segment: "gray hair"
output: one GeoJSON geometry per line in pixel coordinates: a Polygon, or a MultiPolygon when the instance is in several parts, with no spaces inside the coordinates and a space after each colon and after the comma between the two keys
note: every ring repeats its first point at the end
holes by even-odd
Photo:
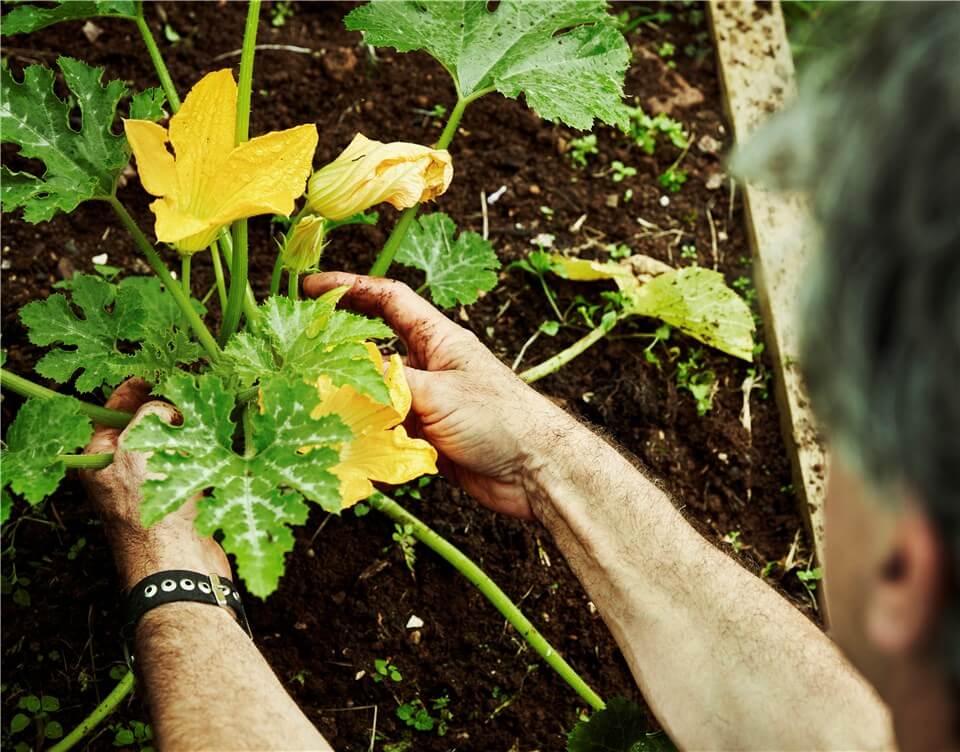
{"type": "Polygon", "coordinates": [[[953,597],[942,625],[949,671],[960,687],[960,386],[960,3],[895,3],[854,8],[849,18],[831,18],[850,40],[819,60],[802,81],[799,103],[769,124],[733,162],[742,175],[810,192],[821,245],[806,297],[801,361],[811,398],[837,449],[880,491],[909,490],[925,506],[952,558],[953,597]]]}

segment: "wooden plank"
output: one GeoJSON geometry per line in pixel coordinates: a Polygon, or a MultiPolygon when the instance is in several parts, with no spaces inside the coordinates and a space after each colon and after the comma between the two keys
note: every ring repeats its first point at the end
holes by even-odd
{"type": "MultiPolygon", "coordinates": [[[[749,183],[742,188],[760,305],[765,324],[766,346],[774,364],[776,393],[785,443],[791,459],[795,488],[811,528],[817,560],[823,562],[823,504],[825,495],[826,455],[796,366],[799,347],[799,315],[796,307],[807,264],[815,248],[808,226],[809,208],[802,196],[766,191],[749,183]]],[[[743,143],[755,128],[795,95],[794,68],[779,2],[711,2],[708,8],[726,111],[737,143],[743,143]]]]}

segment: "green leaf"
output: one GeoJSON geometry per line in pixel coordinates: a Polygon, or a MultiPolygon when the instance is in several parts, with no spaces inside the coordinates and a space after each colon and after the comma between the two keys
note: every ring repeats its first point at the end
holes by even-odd
{"type": "Polygon", "coordinates": [[[17,713],[12,717],[10,724],[10,734],[16,734],[22,731],[30,725],[30,718],[26,715],[22,713],[17,713]]]}
{"type": "Polygon", "coordinates": [[[623,698],[614,698],[609,701],[604,709],[596,712],[587,721],[580,721],[568,736],[567,752],[675,752],[676,748],[666,735],[661,732],[650,733],[648,721],[643,711],[638,705],[623,698]]]}
{"type": "Polygon", "coordinates": [[[417,224],[410,227],[397,252],[395,261],[424,271],[432,299],[439,307],[450,308],[458,303],[468,305],[476,302],[479,293],[493,289],[497,282],[496,270],[500,265],[491,243],[475,232],[466,231],[455,237],[456,227],[452,219],[441,211],[418,218],[417,224]]]}
{"type": "Polygon", "coordinates": [[[248,406],[251,435],[247,454],[238,454],[233,447],[234,423],[231,417],[235,401],[220,379],[211,375],[195,377],[182,373],[171,376],[160,391],[181,410],[183,425],[171,426],[151,415],[131,430],[125,442],[128,449],[155,452],[148,461],[148,470],[159,475],[143,485],[142,519],[145,525],[153,524],[203,490],[214,489],[198,502],[197,529],[205,536],[221,528],[225,550],[236,555],[239,572],[251,593],[264,597],[273,591],[284,568],[284,556],[294,545],[289,525],[304,523],[308,511],[304,497],[332,512],[340,512],[339,480],[328,470],[339,461],[338,451],[331,446],[349,440],[351,433],[338,417],[310,418],[311,407],[319,401],[314,387],[297,379],[271,378],[262,380],[262,412],[252,403],[248,406]]]}
{"type": "Polygon", "coordinates": [[[512,99],[524,94],[527,104],[545,119],[561,121],[575,128],[590,130],[595,118],[612,125],[626,125],[629,113],[622,102],[624,75],[630,59],[630,48],[600,0],[554,0],[545,3],[526,0],[503,0],[491,11],[486,0],[469,0],[458,2],[424,2],[417,0],[377,0],[352,11],[345,19],[346,29],[364,32],[366,42],[376,46],[390,46],[401,52],[425,50],[442,64],[453,78],[462,97],[493,89],[512,99]]]}
{"type": "Polygon", "coordinates": [[[163,119],[166,115],[164,108],[166,101],[166,95],[161,87],[153,87],[133,95],[130,105],[129,115],[131,119],[137,119],[155,121],[163,119]]]}
{"type": "Polygon", "coordinates": [[[89,392],[103,385],[114,386],[127,376],[138,375],[154,383],[177,368],[178,364],[195,362],[202,355],[199,345],[192,341],[181,323],[181,313],[174,299],[155,277],[131,277],[114,284],[94,275],[79,274],[59,286],[69,291],[70,299],[60,293],[27,304],[20,311],[21,320],[27,328],[30,341],[38,345],[65,345],[73,349],[55,348],[37,363],[36,371],[44,376],[65,384],[79,370],[75,386],[80,392],[89,392]],[[122,342],[142,342],[140,348],[133,353],[123,352],[118,345],[122,342]]]}
{"type": "Polygon", "coordinates": [[[22,496],[31,504],[38,503],[55,490],[65,474],[64,464],[57,460],[57,455],[71,452],[87,443],[92,435],[90,419],[78,412],[77,400],[64,396],[45,400],[29,400],[23,404],[7,432],[5,446],[2,456],[3,473],[2,484],[22,496]]]}
{"type": "Polygon", "coordinates": [[[119,100],[127,93],[127,88],[121,81],[111,81],[105,86],[99,83],[104,71],[68,57],[60,57],[57,61],[66,83],[80,110],[82,124],[79,131],[70,127],[71,104],[60,99],[53,90],[55,72],[43,65],[31,65],[24,70],[22,83],[17,83],[7,65],[0,67],[0,142],[18,144],[21,156],[42,160],[46,169],[42,177],[4,170],[4,178],[13,180],[13,186],[2,192],[4,211],[22,206],[24,219],[33,223],[48,221],[58,212],[72,212],[82,201],[111,195],[118,174],[131,158],[125,137],[114,135],[111,129],[119,100]]]}
{"type": "Polygon", "coordinates": [[[13,499],[5,487],[0,492],[0,525],[5,524],[11,516],[13,504],[13,499]]]}
{"type": "Polygon", "coordinates": [[[25,68],[23,82],[18,84],[7,65],[0,67],[0,142],[18,144],[20,156],[39,159],[45,164],[43,177],[5,172],[4,179],[15,174],[13,188],[3,190],[4,210],[23,206],[26,221],[33,223],[49,220],[59,212],[70,213],[80,202],[111,195],[118,172],[130,161],[125,137],[113,135],[112,128],[118,102],[128,91],[122,82],[114,80],[103,86],[101,82],[103,70],[68,57],[59,57],[58,62],[66,83],[80,110],[82,126],[76,131],[70,125],[71,103],[61,100],[54,92],[54,71],[42,65],[32,65],[25,68]]]}
{"type": "Polygon", "coordinates": [[[41,709],[46,712],[55,712],[60,709],[60,704],[58,698],[53,696],[44,696],[41,700],[41,709]]]}
{"type": "Polygon", "coordinates": [[[259,328],[256,334],[237,334],[230,339],[214,371],[223,378],[236,377],[242,386],[250,386],[259,378],[271,374],[281,374],[315,381],[321,375],[328,376],[336,386],[347,384],[383,403],[389,402],[389,394],[380,373],[363,343],[368,340],[392,337],[393,331],[378,319],[371,319],[334,308],[343,291],[332,291],[339,294],[333,298],[329,293],[315,300],[298,300],[277,296],[269,298],[260,306],[259,328]]]}
{"type": "Polygon", "coordinates": [[[39,712],[41,706],[40,699],[35,695],[28,695],[21,698],[18,703],[18,708],[33,713],[39,712]]]}
{"type": "Polygon", "coordinates": [[[715,271],[701,267],[687,267],[658,275],[649,281],[625,292],[629,294],[630,300],[628,307],[629,313],[657,318],[702,342],[748,362],[752,361],[754,322],[750,309],[740,296],[727,286],[722,275],[715,271]]]}
{"type": "Polygon", "coordinates": [[[44,734],[47,739],[60,739],[63,735],[63,729],[61,724],[57,721],[51,721],[46,723],[44,729],[44,734]]]}
{"type": "Polygon", "coordinates": [[[51,7],[39,7],[31,5],[20,4],[4,16],[0,22],[0,35],[5,36],[32,32],[60,22],[95,17],[112,16],[133,19],[136,15],[136,6],[134,0],[102,0],[89,2],[80,0],[57,0],[58,5],[51,7]]]}
{"type": "Polygon", "coordinates": [[[134,744],[135,740],[135,734],[130,730],[125,728],[121,728],[117,730],[113,743],[114,746],[128,746],[134,744]]]}

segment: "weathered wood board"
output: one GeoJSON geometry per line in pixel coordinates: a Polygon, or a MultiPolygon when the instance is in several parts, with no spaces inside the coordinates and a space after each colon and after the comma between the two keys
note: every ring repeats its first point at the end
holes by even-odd
{"type": "MultiPolygon", "coordinates": [[[[827,470],[825,453],[796,366],[799,343],[799,314],[797,307],[806,267],[814,249],[808,223],[809,210],[802,196],[767,191],[751,184],[741,186],[761,310],[765,323],[767,349],[774,362],[776,392],[785,441],[791,457],[795,489],[809,520],[818,562],[823,562],[823,507],[827,470]]],[[[741,143],[761,123],[795,95],[794,68],[779,2],[711,2],[708,8],[725,105],[736,142],[741,143]]]]}

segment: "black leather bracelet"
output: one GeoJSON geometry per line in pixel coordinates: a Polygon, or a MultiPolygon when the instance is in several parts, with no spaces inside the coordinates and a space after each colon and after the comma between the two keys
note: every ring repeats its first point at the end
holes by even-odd
{"type": "Polygon", "coordinates": [[[196,602],[232,609],[238,621],[249,635],[250,630],[238,591],[230,580],[214,574],[203,574],[186,570],[168,570],[152,574],[139,581],[130,591],[127,598],[125,624],[121,633],[126,641],[133,637],[136,626],[142,616],[155,607],[175,602],[196,602]]]}

